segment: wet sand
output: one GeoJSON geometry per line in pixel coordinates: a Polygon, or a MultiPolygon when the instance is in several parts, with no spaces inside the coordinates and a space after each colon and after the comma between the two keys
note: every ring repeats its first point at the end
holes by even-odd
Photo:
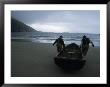
{"type": "Polygon", "coordinates": [[[98,47],[90,47],[88,53],[84,59],[86,59],[87,60],[85,66],[80,70],[71,72],[67,72],[63,70],[54,63],[54,58],[57,54],[57,52],[56,47],[51,44],[42,43],[26,42],[21,41],[21,42],[16,41],[12,41],[11,44],[11,76],[14,77],[96,77],[100,76],[100,48],[98,47]]]}

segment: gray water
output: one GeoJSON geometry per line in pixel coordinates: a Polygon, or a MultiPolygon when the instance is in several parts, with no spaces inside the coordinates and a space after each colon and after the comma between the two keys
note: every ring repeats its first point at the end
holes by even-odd
{"type": "Polygon", "coordinates": [[[89,38],[90,38],[90,39],[94,44],[96,46],[100,46],[100,34],[94,34],[80,33],[49,33],[45,32],[47,33],[43,32],[13,32],[15,33],[11,33],[11,39],[22,40],[26,40],[38,43],[52,43],[61,35],[62,35],[64,40],[65,44],[75,43],[79,45],[81,44],[81,40],[84,34],[85,35],[89,38]]]}

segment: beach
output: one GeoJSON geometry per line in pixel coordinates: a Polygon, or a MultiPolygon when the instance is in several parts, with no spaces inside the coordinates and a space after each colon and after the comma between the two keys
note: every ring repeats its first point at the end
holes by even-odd
{"type": "Polygon", "coordinates": [[[11,76],[14,77],[99,77],[100,75],[100,47],[90,47],[90,48],[85,58],[86,62],[85,66],[81,69],[77,71],[70,72],[66,72],[56,65],[54,61],[54,58],[57,54],[57,50],[56,46],[53,46],[52,43],[39,43],[24,41],[11,41],[11,76]]]}

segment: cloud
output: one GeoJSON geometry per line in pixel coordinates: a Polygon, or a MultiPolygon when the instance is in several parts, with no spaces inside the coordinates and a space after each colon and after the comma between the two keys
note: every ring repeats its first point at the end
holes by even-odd
{"type": "Polygon", "coordinates": [[[41,11],[37,11],[38,10],[34,11],[12,11],[12,17],[14,17],[19,20],[29,25],[35,29],[40,31],[47,32],[62,32],[79,33],[100,33],[100,11],[96,10],[72,10],[68,11],[64,10],[59,10],[53,11],[55,10],[47,11],[49,10],[45,11],[47,10],[41,11]]]}
{"type": "Polygon", "coordinates": [[[53,32],[60,33],[65,32],[69,32],[69,31],[66,27],[61,25],[57,25],[57,23],[53,23],[45,24],[47,23],[42,24],[37,23],[29,25],[38,31],[47,32],[53,32]]]}

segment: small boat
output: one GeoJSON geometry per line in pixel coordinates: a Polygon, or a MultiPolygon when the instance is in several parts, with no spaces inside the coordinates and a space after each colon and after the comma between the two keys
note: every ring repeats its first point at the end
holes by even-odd
{"type": "Polygon", "coordinates": [[[76,44],[74,43],[70,43],[72,44],[67,45],[64,50],[63,50],[54,58],[55,62],[55,64],[64,69],[73,70],[77,70],[83,68],[84,64],[85,66],[86,60],[83,59],[80,47],[76,44]]]}

